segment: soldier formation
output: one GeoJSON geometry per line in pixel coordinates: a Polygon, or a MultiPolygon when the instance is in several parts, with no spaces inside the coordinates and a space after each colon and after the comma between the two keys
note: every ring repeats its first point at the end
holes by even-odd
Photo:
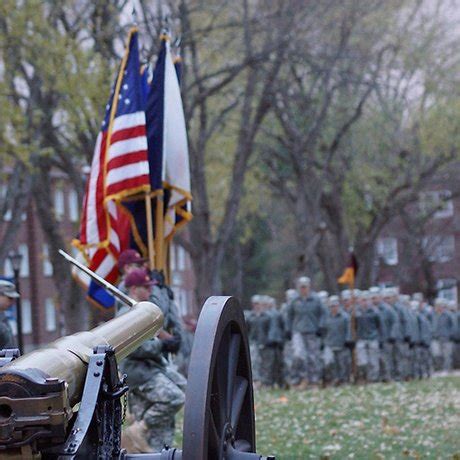
{"type": "Polygon", "coordinates": [[[302,389],[330,384],[400,381],[427,378],[435,371],[451,371],[454,359],[460,361],[460,313],[455,302],[440,298],[436,299],[433,307],[424,300],[422,294],[402,295],[397,287],[372,287],[367,290],[342,290],[340,296],[330,295],[324,291],[316,293],[312,291],[309,277],[300,277],[296,283],[296,289],[286,290],[286,302],[277,309],[275,300],[268,296],[256,295],[252,296],[252,309],[245,312],[248,328],[254,381],[257,386],[276,386],[302,389]]]}

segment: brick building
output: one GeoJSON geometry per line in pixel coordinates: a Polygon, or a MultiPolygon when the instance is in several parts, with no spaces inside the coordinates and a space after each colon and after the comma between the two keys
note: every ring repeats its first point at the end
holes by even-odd
{"type": "Polygon", "coordinates": [[[455,165],[450,171],[438,176],[419,196],[418,202],[408,207],[405,213],[385,228],[377,242],[376,255],[376,278],[379,283],[400,285],[402,292],[409,293],[420,291],[430,298],[438,296],[458,301],[458,285],[460,278],[460,193],[456,178],[460,172],[460,165],[455,165]]]}
{"type": "MultiPolygon", "coordinates": [[[[47,343],[60,337],[63,332],[63,320],[53,280],[53,267],[49,260],[49,251],[35,208],[34,198],[31,198],[27,207],[27,211],[22,217],[21,225],[15,241],[15,248],[21,253],[22,257],[20,272],[20,284],[22,304],[22,322],[24,347],[27,351],[47,343]]],[[[70,242],[77,234],[79,226],[80,212],[80,204],[77,193],[69,184],[64,175],[57,173],[53,174],[54,187],[53,194],[54,212],[61,225],[61,229],[65,239],[70,242]]],[[[181,314],[196,313],[196,308],[194,297],[194,280],[190,257],[184,249],[173,245],[170,253],[171,267],[171,284],[181,314]]],[[[7,258],[0,274],[6,277],[13,277],[13,271],[10,262],[7,258]]],[[[7,210],[0,225],[0,233],[6,230],[4,223],[11,218],[11,212],[7,210]]],[[[16,329],[14,306],[10,313],[12,328],[16,329]]],[[[88,309],[96,309],[88,303],[88,309]]]]}

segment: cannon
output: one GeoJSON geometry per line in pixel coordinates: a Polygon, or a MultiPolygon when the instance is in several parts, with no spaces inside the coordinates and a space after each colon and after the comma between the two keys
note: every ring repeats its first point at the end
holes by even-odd
{"type": "MultiPolygon", "coordinates": [[[[254,406],[250,357],[243,313],[236,299],[231,297],[210,297],[203,306],[198,322],[190,362],[185,404],[182,449],[167,447],[161,452],[138,454],[130,453],[121,448],[121,435],[128,388],[126,376],[120,376],[117,362],[127,356],[143,342],[155,336],[161,328],[163,317],[159,306],[149,302],[136,303],[84,267],[86,271],[132,307],[129,311],[89,331],[82,332],[59,339],[45,348],[20,356],[17,350],[4,350],[0,352],[0,459],[51,459],[188,460],[223,459],[232,460],[261,460],[275,457],[263,457],[256,453],[254,406]]],[[[79,266],[78,262],[67,256],[69,260],[79,266]]]]}

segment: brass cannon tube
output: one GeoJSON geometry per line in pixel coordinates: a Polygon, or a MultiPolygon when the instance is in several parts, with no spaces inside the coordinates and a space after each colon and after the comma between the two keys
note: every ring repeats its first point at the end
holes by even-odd
{"type": "Polygon", "coordinates": [[[80,332],[57,340],[45,348],[33,351],[13,361],[2,368],[2,372],[18,370],[39,369],[54,379],[64,380],[68,386],[69,401],[72,406],[77,403],[80,399],[86,374],[86,365],[89,361],[89,357],[93,354],[93,348],[99,345],[109,345],[113,347],[117,360],[120,361],[141,345],[143,341],[152,338],[163,325],[163,314],[158,306],[150,302],[139,302],[127,312],[89,331],[80,332]]]}

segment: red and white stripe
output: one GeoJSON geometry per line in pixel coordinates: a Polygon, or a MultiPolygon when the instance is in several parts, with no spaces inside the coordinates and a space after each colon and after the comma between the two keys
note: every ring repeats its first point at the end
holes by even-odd
{"type": "Polygon", "coordinates": [[[89,267],[98,274],[110,282],[115,282],[118,276],[117,260],[120,253],[124,248],[123,241],[126,237],[128,223],[126,217],[118,208],[114,200],[119,194],[137,190],[150,184],[145,119],[145,112],[134,112],[136,113],[116,117],[113,123],[109,146],[106,149],[107,137],[107,131],[100,132],[97,139],[84,201],[80,232],[80,243],[87,248],[87,256],[90,262],[89,267]]]}
{"type": "Polygon", "coordinates": [[[134,113],[120,116],[114,120],[108,153],[106,175],[106,194],[108,197],[127,191],[149,185],[150,181],[149,176],[149,168],[147,147],[146,126],[145,114],[142,110],[134,113]]]}

